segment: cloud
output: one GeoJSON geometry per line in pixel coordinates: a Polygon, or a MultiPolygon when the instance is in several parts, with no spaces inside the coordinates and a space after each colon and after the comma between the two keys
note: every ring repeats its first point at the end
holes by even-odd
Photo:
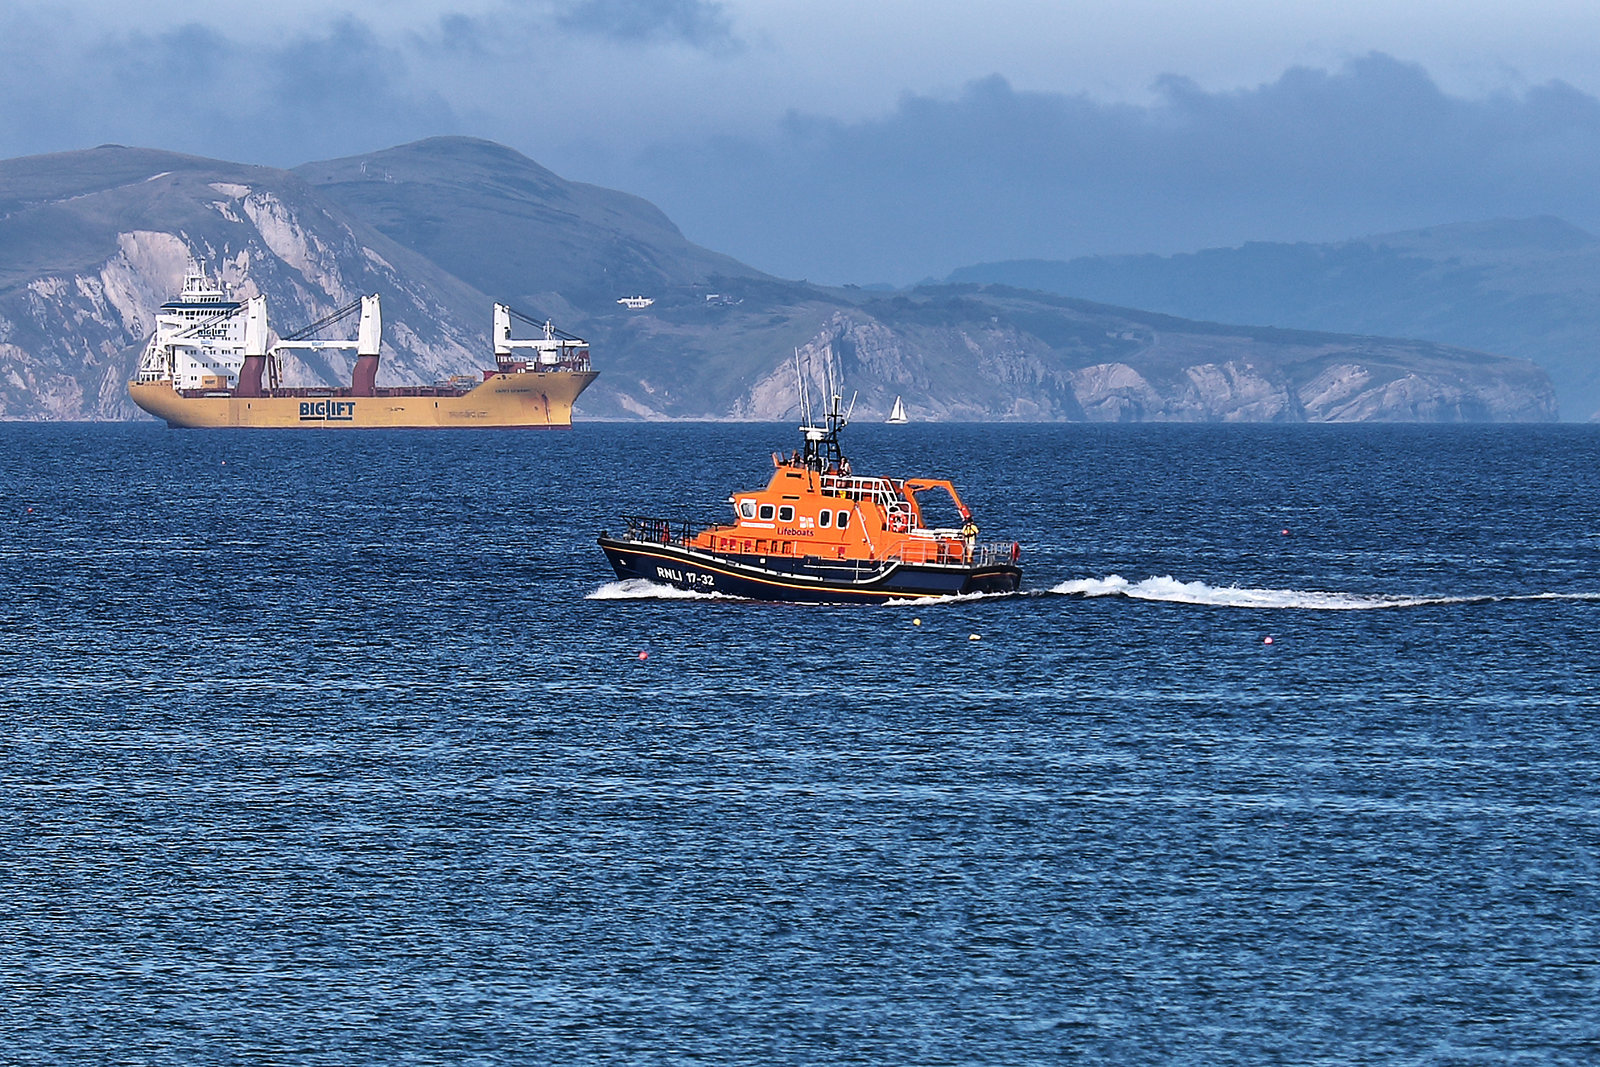
{"type": "Polygon", "coordinates": [[[1331,71],[1297,67],[1254,89],[1210,93],[1182,77],[1163,78],[1151,105],[1108,104],[1079,95],[1019,92],[998,75],[971,83],[953,99],[907,95],[888,116],[856,124],[793,114],[774,135],[656,146],[639,155],[628,187],[662,205],[691,238],[781,274],[844,281],[910,281],[979,260],[1118,252],[1180,251],[1252,240],[1323,240],[1460,220],[1556,213],[1582,226],[1600,226],[1600,101],[1559,81],[1473,100],[1446,95],[1420,66],[1371,53],[1331,71]]]}
{"type": "Polygon", "coordinates": [[[54,24],[33,13],[0,25],[7,38],[0,70],[0,92],[12,121],[3,136],[9,154],[63,150],[107,142],[151,146],[235,160],[288,166],[314,158],[376,149],[429,134],[454,132],[458,123],[452,109],[436,93],[411,87],[405,54],[383,43],[363,21],[344,18],[317,32],[291,34],[263,45],[241,41],[200,23],[181,24],[156,33],[93,31],[70,20],[54,24]]]}
{"type": "Polygon", "coordinates": [[[589,34],[624,43],[674,42],[713,52],[726,52],[740,47],[723,5],[711,0],[567,0],[554,6],[555,24],[563,30],[589,34]]]}
{"type": "Polygon", "coordinates": [[[620,46],[633,49],[678,45],[711,55],[726,56],[740,54],[746,45],[735,33],[723,3],[714,0],[511,0],[474,15],[454,10],[439,16],[430,28],[409,35],[418,51],[517,62],[525,68],[531,51],[560,41],[564,49],[580,43],[620,46]]]}

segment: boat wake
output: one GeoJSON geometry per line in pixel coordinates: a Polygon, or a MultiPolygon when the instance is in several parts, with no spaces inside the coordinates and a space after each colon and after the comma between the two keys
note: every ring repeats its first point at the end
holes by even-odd
{"type": "Polygon", "coordinates": [[[1214,586],[1201,582],[1183,582],[1169,576],[1153,577],[1132,583],[1117,574],[1106,577],[1067,581],[1052,587],[1048,593],[1086,598],[1113,597],[1229,608],[1341,611],[1362,611],[1440,605],[1538,600],[1600,600],[1600,593],[1547,593],[1508,595],[1413,596],[1214,586]]]}
{"type": "Polygon", "coordinates": [[[608,582],[584,597],[590,600],[639,600],[644,599],[725,600],[736,599],[718,593],[686,590],[637,578],[608,582]]]}
{"type": "MultiPolygon", "coordinates": [[[[915,608],[1033,596],[1062,596],[1085,599],[1116,598],[1235,609],[1342,611],[1363,611],[1448,605],[1527,601],[1600,601],[1600,593],[1554,593],[1415,596],[1208,585],[1205,581],[1185,582],[1166,575],[1132,582],[1116,574],[1105,577],[1064,581],[1044,591],[997,594],[970,594],[925,598],[889,600],[878,606],[915,608]]],[[[722,593],[687,590],[636,578],[606,583],[584,597],[590,600],[742,600],[722,593]]]]}

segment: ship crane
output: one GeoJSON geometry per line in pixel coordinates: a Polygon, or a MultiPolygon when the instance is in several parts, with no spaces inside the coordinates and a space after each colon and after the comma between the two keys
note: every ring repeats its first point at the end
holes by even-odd
{"type": "Polygon", "coordinates": [[[558,367],[580,372],[589,370],[588,342],[555,327],[550,320],[540,321],[498,302],[493,305],[493,333],[494,351],[497,367],[507,372],[524,369],[516,365],[532,363],[537,370],[550,370],[558,367]],[[540,330],[542,337],[515,339],[511,336],[513,318],[540,330]],[[529,350],[535,354],[530,360],[518,360],[515,355],[517,349],[529,350]]]}
{"type": "Polygon", "coordinates": [[[274,348],[272,355],[273,388],[277,388],[279,373],[279,353],[286,350],[356,349],[357,357],[352,377],[352,396],[376,396],[375,380],[380,358],[381,316],[379,294],[363,295],[358,300],[282,338],[274,348]],[[355,313],[359,308],[360,318],[357,337],[353,340],[314,339],[313,335],[355,313]]]}

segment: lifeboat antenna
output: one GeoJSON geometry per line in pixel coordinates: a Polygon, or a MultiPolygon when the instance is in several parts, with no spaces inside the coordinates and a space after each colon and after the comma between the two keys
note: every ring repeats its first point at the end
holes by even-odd
{"type": "Polygon", "coordinates": [[[816,424],[815,413],[799,352],[797,347],[795,353],[795,366],[801,413],[801,430],[804,446],[802,458],[805,465],[816,471],[835,471],[849,469],[840,445],[840,431],[849,421],[856,397],[852,396],[849,412],[842,409],[842,397],[839,392],[834,367],[830,361],[824,371],[828,402],[821,425],[816,424]]]}
{"type": "Polygon", "coordinates": [[[827,383],[830,405],[827,415],[830,432],[835,433],[849,423],[858,394],[853,393],[849,409],[841,412],[842,395],[836,369],[830,359],[826,368],[827,383]]]}
{"type": "Polygon", "coordinates": [[[794,348],[794,365],[796,373],[801,425],[803,431],[811,427],[813,420],[808,388],[803,374],[801,361],[798,348],[794,348]]]}

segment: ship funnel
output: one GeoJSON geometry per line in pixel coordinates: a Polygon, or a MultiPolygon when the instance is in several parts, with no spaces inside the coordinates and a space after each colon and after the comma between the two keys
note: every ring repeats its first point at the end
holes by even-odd
{"type": "Polygon", "coordinates": [[[375,380],[380,358],[381,318],[379,295],[374,294],[361,297],[361,316],[358,334],[357,358],[353,372],[352,395],[370,397],[375,395],[375,380]]]}
{"type": "Polygon", "coordinates": [[[511,338],[511,312],[507,305],[496,303],[493,307],[493,332],[494,354],[498,360],[508,359],[512,353],[511,338]]]}
{"type": "Polygon", "coordinates": [[[262,397],[262,377],[266,361],[268,327],[265,296],[259,295],[247,300],[244,339],[244,361],[240,371],[236,395],[244,397],[262,397]]]}

